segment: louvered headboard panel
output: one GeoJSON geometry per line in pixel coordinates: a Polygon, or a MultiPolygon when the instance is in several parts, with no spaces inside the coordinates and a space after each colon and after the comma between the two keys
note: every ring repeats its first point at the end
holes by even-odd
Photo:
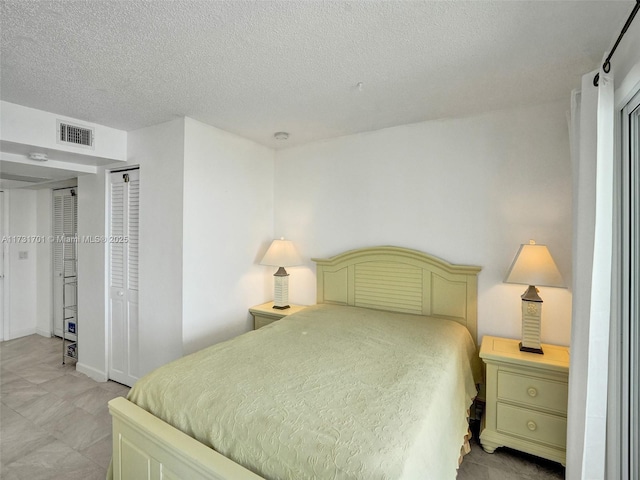
{"type": "Polygon", "coordinates": [[[354,306],[373,308],[417,314],[421,314],[423,310],[423,270],[416,266],[404,264],[387,262],[368,262],[354,265],[354,306]]]}
{"type": "Polygon", "coordinates": [[[432,256],[418,251],[398,247],[382,246],[349,251],[328,259],[313,259],[317,265],[317,302],[349,305],[397,312],[435,316],[454,320],[466,326],[477,343],[477,276],[482,268],[476,266],[454,265],[432,256]]]}

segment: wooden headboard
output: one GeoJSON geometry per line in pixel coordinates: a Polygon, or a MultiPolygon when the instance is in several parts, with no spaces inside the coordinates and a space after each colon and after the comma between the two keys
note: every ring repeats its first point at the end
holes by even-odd
{"type": "Polygon", "coordinates": [[[382,246],[348,251],[328,259],[312,259],[317,265],[317,303],[329,303],[432,316],[454,320],[467,327],[477,345],[477,277],[482,267],[454,265],[425,253],[400,247],[382,246]]]}

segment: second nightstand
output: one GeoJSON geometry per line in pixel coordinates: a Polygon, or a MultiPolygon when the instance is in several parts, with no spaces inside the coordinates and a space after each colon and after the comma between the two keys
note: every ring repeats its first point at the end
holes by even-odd
{"type": "Polygon", "coordinates": [[[283,310],[273,308],[274,301],[255,306],[250,308],[249,311],[252,315],[254,319],[254,329],[258,329],[282,318],[297,312],[305,308],[304,306],[292,305],[288,308],[283,310]]]}
{"type": "Polygon", "coordinates": [[[521,352],[518,347],[519,341],[505,338],[485,336],[482,342],[480,356],[486,365],[486,409],[482,424],[480,440],[485,451],[491,453],[500,446],[506,446],[565,464],[568,386],[569,354],[567,347],[543,345],[544,354],[521,352]]]}

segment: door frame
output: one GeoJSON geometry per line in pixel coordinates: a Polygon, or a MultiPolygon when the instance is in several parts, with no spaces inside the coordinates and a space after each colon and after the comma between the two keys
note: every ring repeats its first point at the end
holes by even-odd
{"type": "Polygon", "coordinates": [[[640,397],[638,393],[640,372],[640,300],[640,273],[638,269],[640,262],[640,194],[640,143],[630,134],[632,126],[640,133],[640,84],[635,93],[621,111],[621,189],[622,195],[621,218],[621,248],[620,307],[619,323],[620,351],[618,359],[620,367],[617,378],[617,389],[620,393],[619,417],[620,427],[620,478],[625,479],[635,478],[640,470],[640,455],[638,451],[640,444],[640,429],[637,424],[640,420],[640,397]]]}

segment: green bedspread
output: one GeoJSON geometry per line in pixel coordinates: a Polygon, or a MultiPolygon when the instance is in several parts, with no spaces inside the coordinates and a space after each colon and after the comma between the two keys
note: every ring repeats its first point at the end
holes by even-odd
{"type": "Polygon", "coordinates": [[[129,400],[238,463],[268,479],[430,479],[443,480],[455,478],[460,449],[467,430],[466,412],[476,393],[472,369],[476,358],[474,342],[466,329],[453,321],[351,307],[317,305],[260,329],[177,360],[145,376],[130,391],[129,400]]]}

